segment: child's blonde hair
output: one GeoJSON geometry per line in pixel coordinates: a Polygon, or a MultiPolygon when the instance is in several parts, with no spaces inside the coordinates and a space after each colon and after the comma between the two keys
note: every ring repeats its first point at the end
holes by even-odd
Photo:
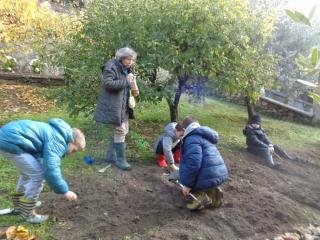
{"type": "Polygon", "coordinates": [[[84,150],[84,149],[86,145],[85,135],[84,135],[80,129],[76,128],[72,128],[72,131],[74,142],[80,149],[80,150],[84,150]]]}

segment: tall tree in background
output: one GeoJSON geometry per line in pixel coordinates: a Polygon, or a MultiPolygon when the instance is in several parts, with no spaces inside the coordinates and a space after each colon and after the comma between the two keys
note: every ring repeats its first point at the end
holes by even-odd
{"type": "Polygon", "coordinates": [[[59,62],[65,67],[66,77],[70,81],[70,86],[65,93],[61,94],[62,99],[67,101],[73,114],[81,112],[91,113],[94,108],[97,98],[98,87],[100,83],[100,65],[105,61],[113,57],[116,49],[125,46],[132,46],[139,54],[136,69],[140,76],[141,96],[142,100],[153,101],[160,101],[166,99],[170,112],[171,121],[178,120],[178,108],[181,94],[188,86],[197,84],[199,81],[209,83],[216,81],[223,91],[244,93],[251,101],[256,99],[262,86],[268,85],[273,62],[268,55],[262,55],[266,38],[271,32],[272,28],[268,21],[263,21],[249,11],[249,7],[246,0],[215,1],[203,0],[192,1],[164,0],[136,1],[130,0],[125,2],[106,0],[96,0],[86,6],[79,19],[79,27],[77,33],[70,36],[60,48],[63,52],[59,62]],[[159,71],[165,71],[169,74],[164,78],[159,79],[159,71]]]}
{"type": "Polygon", "coordinates": [[[237,27],[237,32],[239,32],[241,37],[235,41],[230,40],[231,45],[223,51],[230,53],[225,55],[223,63],[225,67],[224,70],[216,75],[216,86],[225,92],[238,95],[243,98],[246,105],[249,120],[255,113],[254,105],[259,98],[263,89],[268,88],[272,86],[275,75],[274,67],[276,62],[273,54],[267,49],[267,45],[271,40],[275,22],[277,20],[274,15],[257,10],[254,13],[247,9],[242,21],[235,19],[233,25],[237,27]]]}

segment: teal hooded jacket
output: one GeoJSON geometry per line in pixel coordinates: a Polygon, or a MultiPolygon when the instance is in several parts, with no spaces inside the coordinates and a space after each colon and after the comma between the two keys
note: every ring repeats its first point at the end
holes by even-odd
{"type": "Polygon", "coordinates": [[[61,158],[64,157],[68,150],[68,144],[73,141],[72,129],[64,120],[57,118],[49,120],[49,124],[42,122],[27,120],[21,120],[8,123],[0,128],[0,150],[6,152],[13,154],[20,154],[27,153],[32,155],[40,162],[43,167],[44,178],[48,184],[55,193],[62,194],[68,192],[68,185],[62,176],[60,167],[61,163],[61,158]]]}

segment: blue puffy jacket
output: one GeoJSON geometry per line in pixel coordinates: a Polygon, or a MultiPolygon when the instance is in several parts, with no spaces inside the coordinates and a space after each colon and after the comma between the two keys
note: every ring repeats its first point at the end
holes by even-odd
{"type": "Polygon", "coordinates": [[[49,124],[41,122],[28,120],[22,120],[9,123],[0,128],[0,150],[8,153],[17,154],[28,153],[34,156],[42,164],[44,171],[44,178],[55,193],[63,194],[68,192],[68,186],[62,176],[60,166],[60,160],[67,152],[69,143],[73,141],[72,129],[64,120],[56,118],[50,120],[49,124]]]}
{"type": "Polygon", "coordinates": [[[179,171],[180,175],[180,180],[183,185],[192,189],[192,191],[202,191],[210,188],[219,186],[228,179],[228,170],[218,150],[215,145],[218,141],[218,133],[207,127],[196,127],[188,133],[184,137],[181,149],[181,155],[179,171]]]}

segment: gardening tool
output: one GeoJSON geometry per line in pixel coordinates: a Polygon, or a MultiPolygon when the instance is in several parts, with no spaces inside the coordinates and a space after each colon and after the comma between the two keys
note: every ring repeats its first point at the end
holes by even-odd
{"type": "Polygon", "coordinates": [[[99,170],[97,171],[100,173],[104,173],[107,169],[111,167],[111,164],[108,164],[106,167],[102,168],[99,170]]]}
{"type": "Polygon", "coordinates": [[[179,180],[179,171],[177,170],[173,170],[175,171],[170,172],[169,177],[169,181],[174,181],[179,180]]]}
{"type": "MultiPolygon", "coordinates": [[[[0,216],[13,214],[15,212],[14,210],[16,209],[12,208],[8,208],[0,210],[0,216]]],[[[42,204],[42,202],[41,201],[37,201],[35,207],[37,208],[41,206],[42,204]]]]}
{"type": "Polygon", "coordinates": [[[83,160],[86,164],[91,165],[95,162],[95,159],[90,156],[85,156],[84,155],[83,160]]]}
{"type": "Polygon", "coordinates": [[[273,154],[275,157],[282,161],[284,161],[282,157],[280,157],[274,150],[273,154]]]}
{"type": "MultiPolygon", "coordinates": [[[[191,193],[189,193],[189,196],[193,198],[195,200],[199,202],[200,201],[196,196],[191,193]]],[[[174,182],[179,186],[180,186],[182,190],[184,187],[179,181],[180,180],[175,180],[174,182]]]]}
{"type": "MultiPolygon", "coordinates": [[[[170,182],[174,182],[176,184],[182,189],[184,186],[180,183],[179,178],[179,172],[178,170],[174,170],[176,171],[172,171],[169,175],[169,178],[168,179],[170,182]]],[[[195,200],[198,201],[200,200],[191,193],[189,193],[190,197],[191,197],[195,200]]]]}
{"type": "Polygon", "coordinates": [[[12,214],[14,212],[14,208],[8,208],[0,210],[0,216],[12,214]]]}

